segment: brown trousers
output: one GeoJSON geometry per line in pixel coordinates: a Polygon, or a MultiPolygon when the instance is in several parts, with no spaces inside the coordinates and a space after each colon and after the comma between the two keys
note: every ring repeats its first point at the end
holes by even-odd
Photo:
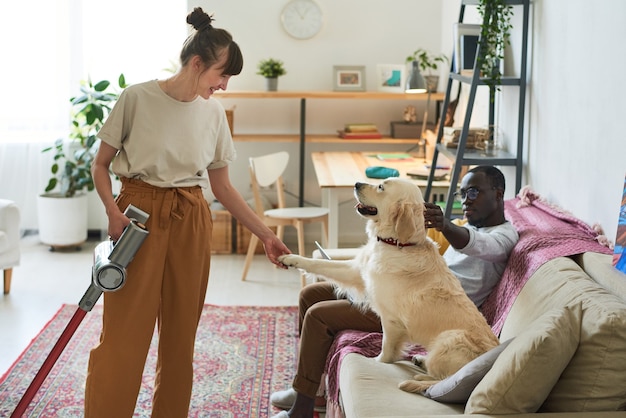
{"type": "Polygon", "coordinates": [[[117,201],[118,207],[123,211],[130,203],[151,214],[147,224],[149,234],[127,269],[127,281],[122,289],[104,295],[103,327],[99,344],[90,352],[85,397],[85,418],[132,418],[140,388],[144,366],[156,323],[158,327],[159,340],[152,417],[173,418],[184,418],[188,416],[193,380],[193,360],[196,331],[204,303],[209,276],[212,223],[211,213],[199,187],[181,188],[158,188],[137,180],[122,179],[122,189],[117,201]]]}
{"type": "Polygon", "coordinates": [[[336,335],[340,331],[349,329],[370,332],[382,332],[382,327],[378,315],[370,310],[363,310],[355,306],[346,299],[338,299],[334,292],[335,286],[328,282],[317,282],[306,286],[301,290],[299,298],[299,319],[300,341],[299,356],[296,374],[293,383],[293,387],[297,392],[312,398],[316,397],[324,370],[328,353],[336,335]]]}

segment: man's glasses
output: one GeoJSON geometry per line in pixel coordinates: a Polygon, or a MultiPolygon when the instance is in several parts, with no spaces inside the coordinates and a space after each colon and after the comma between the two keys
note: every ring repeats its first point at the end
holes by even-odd
{"type": "Polygon", "coordinates": [[[480,192],[479,188],[471,187],[467,189],[466,190],[462,189],[458,192],[457,191],[454,195],[457,200],[462,201],[466,199],[466,198],[473,201],[477,198],[480,192]]]}

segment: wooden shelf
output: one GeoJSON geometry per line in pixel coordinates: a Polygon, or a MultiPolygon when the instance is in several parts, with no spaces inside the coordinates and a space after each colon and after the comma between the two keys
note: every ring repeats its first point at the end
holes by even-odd
{"type": "Polygon", "coordinates": [[[218,99],[298,99],[300,103],[300,134],[251,134],[233,135],[233,140],[240,142],[296,142],[300,144],[299,159],[299,205],[303,207],[304,197],[304,179],[305,147],[306,143],[351,144],[408,144],[413,145],[417,143],[417,139],[384,138],[376,139],[347,139],[339,138],[336,134],[320,135],[311,135],[306,133],[306,99],[312,99],[393,100],[432,101],[437,104],[437,117],[439,117],[439,106],[445,98],[445,94],[440,92],[428,93],[397,93],[373,91],[360,92],[356,91],[220,91],[215,93],[214,97],[218,99]]]}
{"type": "MultiPolygon", "coordinates": [[[[226,98],[251,98],[266,99],[270,98],[283,99],[355,99],[402,100],[428,100],[428,93],[396,93],[372,91],[357,92],[347,91],[219,91],[213,96],[219,99],[226,98]]],[[[441,101],[445,99],[445,94],[441,92],[430,93],[430,99],[434,101],[441,101]]]]}
{"type": "MultiPolygon", "coordinates": [[[[306,134],[306,143],[335,143],[358,144],[413,144],[417,142],[417,139],[397,138],[384,137],[379,139],[344,139],[334,135],[316,135],[306,134]]],[[[237,142],[300,142],[300,134],[290,134],[235,134],[232,139],[237,142]]]]}

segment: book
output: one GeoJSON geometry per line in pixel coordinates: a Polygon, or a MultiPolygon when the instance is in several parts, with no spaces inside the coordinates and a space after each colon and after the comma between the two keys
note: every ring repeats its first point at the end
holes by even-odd
{"type": "Polygon", "coordinates": [[[346,124],[344,127],[344,131],[347,132],[378,132],[377,126],[375,124],[363,123],[361,124],[346,124]]]}
{"type": "Polygon", "coordinates": [[[624,273],[626,273],[626,177],[625,177],[621,203],[617,227],[616,237],[614,245],[613,265],[619,270],[624,273]]]}
{"type": "Polygon", "coordinates": [[[338,132],[339,137],[345,139],[378,139],[382,138],[382,134],[378,131],[372,132],[348,132],[340,130],[338,132]]]}
{"type": "Polygon", "coordinates": [[[375,156],[380,160],[383,161],[411,161],[414,159],[413,158],[410,154],[406,153],[380,153],[375,156]]]}
{"type": "MultiPolygon", "coordinates": [[[[407,171],[408,176],[420,179],[428,179],[430,172],[430,166],[425,165],[423,166],[419,166],[414,168],[407,171]]],[[[449,167],[447,168],[440,167],[438,166],[435,170],[434,176],[434,180],[444,180],[450,171],[449,167]]]]}

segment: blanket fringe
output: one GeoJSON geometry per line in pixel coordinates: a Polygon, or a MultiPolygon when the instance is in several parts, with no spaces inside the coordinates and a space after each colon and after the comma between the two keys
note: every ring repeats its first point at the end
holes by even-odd
{"type": "Polygon", "coordinates": [[[528,185],[521,188],[517,196],[518,200],[516,207],[518,209],[534,205],[539,207],[543,207],[548,213],[552,212],[553,215],[573,223],[576,223],[590,230],[595,236],[595,240],[600,244],[612,250],[614,249],[614,244],[604,233],[603,229],[599,223],[596,223],[592,226],[591,226],[579,219],[571,212],[555,204],[549,202],[537,193],[528,185]]]}

